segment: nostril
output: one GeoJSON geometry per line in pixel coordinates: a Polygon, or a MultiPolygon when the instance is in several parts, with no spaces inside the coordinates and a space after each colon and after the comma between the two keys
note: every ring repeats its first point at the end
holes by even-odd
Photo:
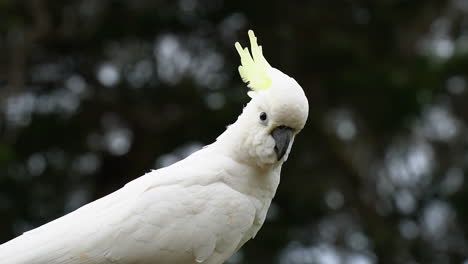
{"type": "Polygon", "coordinates": [[[278,126],[277,128],[281,129],[285,129],[287,127],[283,125],[278,126]]]}

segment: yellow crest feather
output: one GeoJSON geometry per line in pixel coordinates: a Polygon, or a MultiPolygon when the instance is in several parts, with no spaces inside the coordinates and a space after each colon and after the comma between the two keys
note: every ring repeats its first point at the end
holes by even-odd
{"type": "Polygon", "coordinates": [[[248,48],[242,49],[241,45],[237,42],[235,43],[235,47],[239,54],[241,59],[241,65],[238,69],[242,80],[246,83],[248,87],[255,91],[266,89],[270,88],[271,84],[271,80],[267,74],[267,70],[271,67],[267,61],[264,57],[262,51],[262,47],[257,44],[257,39],[254,34],[253,30],[249,30],[248,33],[250,41],[252,56],[249,52],[248,48]]]}

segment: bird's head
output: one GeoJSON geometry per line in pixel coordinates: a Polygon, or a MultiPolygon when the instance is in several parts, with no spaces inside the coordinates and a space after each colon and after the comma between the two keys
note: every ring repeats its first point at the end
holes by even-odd
{"type": "Polygon", "coordinates": [[[239,66],[239,73],[243,80],[251,90],[247,94],[252,98],[232,128],[240,138],[237,143],[239,152],[247,160],[254,161],[260,167],[281,163],[287,159],[295,136],[301,131],[305,124],[308,116],[308,101],[301,86],[292,78],[270,66],[263,56],[261,46],[258,46],[254,33],[250,29],[249,34],[252,55],[247,48],[243,49],[238,42],[235,46],[241,58],[241,66],[239,66]]]}

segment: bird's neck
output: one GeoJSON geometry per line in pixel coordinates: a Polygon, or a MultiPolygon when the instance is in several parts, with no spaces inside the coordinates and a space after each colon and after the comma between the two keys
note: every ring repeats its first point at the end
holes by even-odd
{"type": "Polygon", "coordinates": [[[210,146],[218,155],[223,155],[232,161],[232,170],[226,168],[229,175],[232,175],[233,180],[228,180],[230,185],[242,193],[246,193],[245,187],[248,187],[247,190],[260,189],[259,193],[263,193],[262,198],[271,199],[276,191],[280,178],[280,174],[283,161],[280,161],[273,164],[260,164],[247,152],[250,151],[242,146],[243,138],[243,131],[245,128],[241,116],[237,121],[228,127],[226,131],[217,138],[217,141],[210,146]]]}
{"type": "Polygon", "coordinates": [[[210,147],[216,154],[224,156],[227,159],[223,163],[223,182],[240,193],[247,195],[256,209],[255,219],[250,236],[254,236],[264,221],[271,202],[275,194],[280,181],[280,174],[283,161],[268,165],[260,166],[257,161],[249,159],[249,155],[246,153],[247,149],[243,149],[239,146],[239,142],[242,142],[242,129],[244,129],[241,117],[236,122],[229,127],[210,147]]]}

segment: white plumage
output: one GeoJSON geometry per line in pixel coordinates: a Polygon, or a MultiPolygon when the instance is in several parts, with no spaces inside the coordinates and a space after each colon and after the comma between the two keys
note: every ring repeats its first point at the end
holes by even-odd
{"type": "MultiPolygon", "coordinates": [[[[271,82],[267,88],[253,89],[249,94],[252,98],[239,117],[214,143],[203,148],[183,160],[168,167],[152,171],[133,181],[111,194],[84,206],[71,213],[24,234],[0,246],[0,263],[11,264],[102,264],[107,263],[130,264],[221,264],[257,233],[264,222],[266,214],[279,183],[282,164],[289,154],[294,137],[304,127],[308,113],[308,103],[303,91],[295,80],[273,68],[265,68],[261,84],[271,82]]],[[[256,49],[256,41],[252,45],[252,50],[256,49]]]]}

